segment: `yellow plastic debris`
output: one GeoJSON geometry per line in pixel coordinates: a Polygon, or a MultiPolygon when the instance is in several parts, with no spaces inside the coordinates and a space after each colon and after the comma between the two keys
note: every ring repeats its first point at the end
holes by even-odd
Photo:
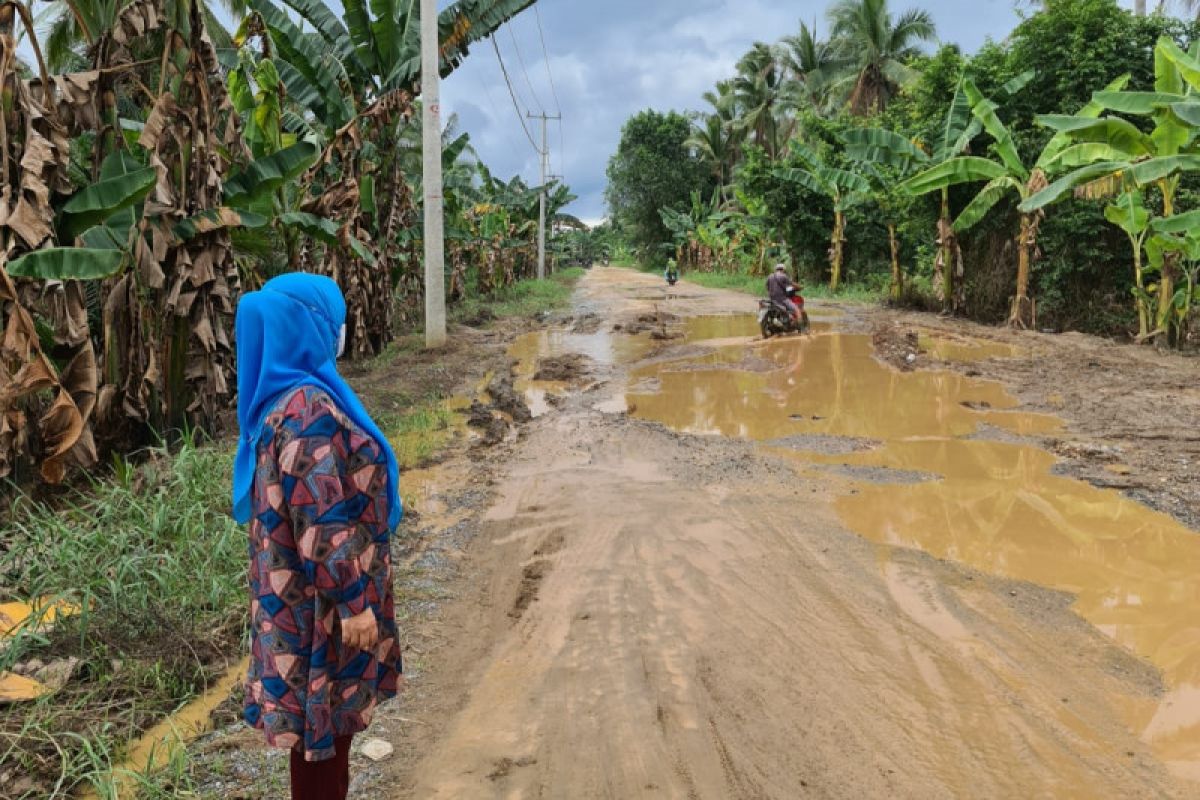
{"type": "Polygon", "coordinates": [[[0,704],[34,701],[50,691],[47,687],[35,680],[9,672],[2,672],[0,676],[0,704]]]}
{"type": "Polygon", "coordinates": [[[31,603],[17,602],[0,603],[0,638],[15,635],[16,631],[28,622],[31,618],[35,619],[41,614],[40,624],[44,627],[49,627],[59,619],[79,613],[80,606],[64,600],[54,602],[49,598],[42,598],[31,603]]]}

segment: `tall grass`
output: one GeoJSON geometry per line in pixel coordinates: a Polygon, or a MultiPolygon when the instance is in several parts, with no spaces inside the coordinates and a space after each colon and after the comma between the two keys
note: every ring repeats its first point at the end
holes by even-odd
{"type": "Polygon", "coordinates": [[[464,298],[453,308],[452,318],[459,321],[511,316],[532,316],[538,312],[555,310],[567,306],[574,285],[585,272],[580,268],[559,270],[544,281],[533,279],[519,281],[498,291],[490,297],[469,296],[464,298]]]}
{"type": "Polygon", "coordinates": [[[98,781],[122,755],[119,746],[202,690],[213,673],[223,668],[228,654],[237,651],[246,628],[246,535],[228,515],[232,457],[229,448],[184,446],[176,455],[154,450],[139,466],[120,466],[115,479],[99,480],[52,506],[20,499],[0,533],[0,586],[19,599],[58,597],[77,603],[81,613],[58,621],[50,633],[21,633],[0,656],[0,671],[33,658],[46,662],[71,657],[80,659],[81,669],[62,691],[33,703],[0,706],[0,763],[13,764],[36,782],[26,797],[58,796],[89,777],[98,781]]]}

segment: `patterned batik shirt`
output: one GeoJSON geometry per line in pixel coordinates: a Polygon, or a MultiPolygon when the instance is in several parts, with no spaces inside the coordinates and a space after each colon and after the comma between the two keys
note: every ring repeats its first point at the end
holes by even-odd
{"type": "Polygon", "coordinates": [[[396,695],[402,666],[391,581],[388,478],[385,455],[377,443],[337,409],[327,392],[304,386],[282,399],[265,420],[265,430],[257,451],[257,466],[253,487],[254,515],[250,523],[251,663],[246,685],[245,720],[264,732],[270,746],[302,749],[310,762],[334,757],[334,739],[365,730],[378,703],[396,695]],[[340,622],[371,607],[379,623],[379,642],[372,653],[349,648],[341,640],[340,622]]]}

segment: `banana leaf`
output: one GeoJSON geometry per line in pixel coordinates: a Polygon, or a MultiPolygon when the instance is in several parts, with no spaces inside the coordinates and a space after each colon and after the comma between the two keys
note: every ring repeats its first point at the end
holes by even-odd
{"type": "Polygon", "coordinates": [[[1031,213],[1061,200],[1076,188],[1102,178],[1109,178],[1129,170],[1131,166],[1128,162],[1119,161],[1115,162],[1102,162],[1083,167],[1055,181],[1045,188],[1025,200],[1019,207],[1020,213],[1031,213]]]}
{"type": "Polygon", "coordinates": [[[185,241],[193,238],[197,235],[219,229],[240,227],[251,228],[260,228],[268,224],[267,218],[249,211],[224,207],[207,210],[177,223],[172,230],[176,236],[185,241]]]}
{"type": "Polygon", "coordinates": [[[309,141],[301,141],[294,145],[271,155],[255,160],[243,170],[231,176],[225,181],[224,190],[226,203],[231,206],[242,206],[249,205],[267,196],[302,173],[315,162],[319,154],[318,146],[309,141]]]}
{"type": "Polygon", "coordinates": [[[929,162],[929,156],[915,144],[900,134],[882,128],[861,128],[848,131],[843,136],[846,146],[846,154],[850,159],[901,169],[916,163],[924,164],[929,162]]]}
{"type": "Polygon", "coordinates": [[[1173,155],[1142,161],[1133,165],[1130,170],[1131,177],[1141,187],[1175,175],[1182,172],[1189,172],[1200,171],[1200,155],[1173,155]]]}
{"type": "MultiPolygon", "coordinates": [[[[1068,133],[1058,132],[1047,144],[1040,155],[1035,165],[1045,171],[1050,171],[1054,163],[1062,152],[1074,143],[1068,133]]],[[[1074,119],[1097,119],[1104,110],[1103,105],[1093,100],[1087,104],[1075,115],[1074,119]]],[[[1113,81],[1106,87],[1106,91],[1119,92],[1130,82],[1132,75],[1127,73],[1113,81]]]]}
{"type": "MultiPolygon", "coordinates": [[[[1174,86],[1178,85],[1165,68],[1164,62],[1174,68],[1178,76],[1194,90],[1200,90],[1200,60],[1182,50],[1178,45],[1167,36],[1162,36],[1155,49],[1156,63],[1156,86],[1162,73],[1161,78],[1169,82],[1174,86]]],[[[1173,91],[1182,92],[1181,86],[1173,91]]]]}
{"type": "Polygon", "coordinates": [[[1162,217],[1156,218],[1150,222],[1150,230],[1160,234],[1186,234],[1200,228],[1200,210],[1195,210],[1169,217],[1162,217]]]}
{"type": "Polygon", "coordinates": [[[1108,221],[1120,228],[1129,236],[1134,239],[1140,236],[1147,228],[1151,217],[1150,212],[1146,209],[1141,191],[1126,192],[1117,202],[1105,207],[1105,216],[1108,221]]]}
{"type": "Polygon", "coordinates": [[[968,156],[951,159],[902,182],[898,187],[901,191],[915,196],[925,194],[959,184],[994,180],[1009,175],[1003,165],[989,159],[968,156]]]}
{"type": "Polygon", "coordinates": [[[84,280],[97,280],[110,277],[120,271],[125,255],[121,250],[68,247],[58,247],[33,251],[7,263],[6,270],[12,276],[49,281],[84,280]]]}
{"type": "Polygon", "coordinates": [[[350,70],[354,71],[359,79],[364,79],[371,75],[371,70],[361,57],[350,32],[322,0],[282,0],[290,7],[311,24],[327,43],[337,52],[339,60],[350,70]]]}
{"type": "Polygon", "coordinates": [[[61,209],[58,223],[60,240],[71,241],[85,231],[102,223],[119,212],[131,208],[144,200],[157,183],[157,171],[150,166],[136,171],[102,180],[77,192],[61,209]]]}
{"type": "Polygon", "coordinates": [[[982,189],[961,213],[952,225],[956,232],[965,231],[978,224],[997,203],[1010,191],[1021,192],[1022,184],[1010,176],[1005,176],[993,180],[982,189]]]}
{"type": "MultiPolygon", "coordinates": [[[[287,212],[279,216],[278,220],[283,225],[296,227],[308,235],[329,246],[340,246],[339,227],[335,222],[329,219],[305,212],[287,212]]],[[[349,235],[347,239],[351,250],[360,258],[372,266],[377,265],[377,259],[364,244],[353,235],[349,235]]]]}
{"type": "Polygon", "coordinates": [[[1020,157],[1011,134],[996,114],[998,106],[983,95],[972,81],[968,80],[964,84],[964,91],[972,104],[972,114],[979,120],[983,127],[994,140],[993,147],[1000,159],[1012,174],[1027,180],[1029,173],[1020,157]]]}
{"type": "Polygon", "coordinates": [[[1182,102],[1186,99],[1182,94],[1177,94],[1158,92],[1105,91],[1093,93],[1093,100],[1108,110],[1126,114],[1139,115],[1149,115],[1158,109],[1182,102]]]}

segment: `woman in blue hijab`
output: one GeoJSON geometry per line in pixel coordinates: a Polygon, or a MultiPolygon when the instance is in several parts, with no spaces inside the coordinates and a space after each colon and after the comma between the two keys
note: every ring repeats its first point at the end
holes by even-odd
{"type": "Polygon", "coordinates": [[[402,676],[392,589],[390,538],[402,515],[396,459],[386,439],[337,370],[336,360],[344,347],[346,306],[337,284],[329,278],[299,273],[280,276],[241,300],[237,313],[239,447],[234,472],[233,509],[238,522],[249,523],[252,655],[246,686],[245,719],[264,733],[270,745],[290,749],[293,800],[344,800],[349,786],[348,758],[353,735],[366,729],[377,704],[395,695],[402,676]]]}

